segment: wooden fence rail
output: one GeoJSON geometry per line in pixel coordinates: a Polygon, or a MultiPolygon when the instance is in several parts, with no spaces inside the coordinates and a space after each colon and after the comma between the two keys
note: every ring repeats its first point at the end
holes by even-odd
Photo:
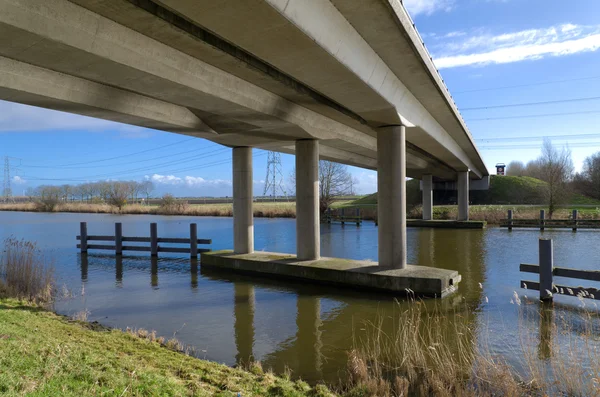
{"type": "Polygon", "coordinates": [[[500,227],[507,227],[510,231],[514,228],[538,228],[541,230],[559,228],[569,228],[576,232],[579,229],[600,229],[600,220],[582,219],[578,218],[578,210],[573,210],[572,215],[570,219],[547,219],[545,215],[545,210],[540,210],[540,219],[513,219],[513,210],[508,210],[507,218],[501,222],[500,227]]]}
{"type": "Polygon", "coordinates": [[[110,250],[114,250],[116,255],[122,255],[122,251],[127,251],[150,252],[152,256],[158,256],[158,252],[175,253],[189,253],[191,257],[197,257],[198,253],[207,252],[211,250],[207,248],[198,248],[198,245],[207,245],[212,244],[212,239],[197,239],[197,226],[194,222],[190,224],[190,238],[159,238],[158,235],[157,223],[150,223],[150,237],[132,237],[122,236],[122,223],[115,223],[115,235],[87,235],[87,222],[80,222],[80,234],[75,238],[81,242],[76,246],[81,249],[81,253],[87,253],[88,249],[110,250]],[[150,243],[150,246],[123,245],[123,242],[141,242],[150,243]],[[164,247],[159,245],[159,243],[174,244],[185,244],[190,247],[164,247]],[[114,245],[104,244],[89,244],[88,241],[107,241],[114,242],[114,245]]]}
{"type": "Polygon", "coordinates": [[[358,208],[355,209],[355,215],[348,214],[344,208],[337,210],[332,211],[329,207],[324,214],[324,222],[327,223],[339,222],[343,225],[346,223],[356,223],[356,226],[360,226],[362,223],[362,218],[360,209],[358,208]]]}
{"type": "Polygon", "coordinates": [[[520,264],[520,271],[523,272],[539,274],[539,282],[520,280],[521,288],[539,291],[541,300],[552,300],[553,294],[570,295],[590,299],[600,300],[600,290],[595,288],[588,288],[579,286],[575,287],[554,284],[553,279],[554,276],[600,282],[600,271],[584,270],[556,267],[553,266],[553,241],[550,239],[539,239],[539,265],[529,264],[520,264]]]}

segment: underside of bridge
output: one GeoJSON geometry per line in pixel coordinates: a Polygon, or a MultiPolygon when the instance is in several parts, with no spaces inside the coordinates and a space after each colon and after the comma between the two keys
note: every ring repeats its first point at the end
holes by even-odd
{"type": "Polygon", "coordinates": [[[318,185],[318,158],[379,171],[380,210],[380,261],[384,266],[402,267],[406,265],[404,177],[436,181],[458,181],[461,204],[460,219],[468,219],[468,191],[470,181],[485,179],[489,175],[465,124],[400,0],[324,1],[279,0],[0,0],[0,99],[69,112],[207,139],[234,148],[250,148],[234,151],[235,245],[237,252],[252,252],[251,181],[251,147],[303,155],[297,156],[298,204],[298,255],[303,259],[319,258],[318,197],[313,189],[318,185]]]}

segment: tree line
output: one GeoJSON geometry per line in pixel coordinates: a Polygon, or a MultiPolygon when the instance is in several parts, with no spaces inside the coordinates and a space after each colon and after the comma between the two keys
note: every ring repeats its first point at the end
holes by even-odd
{"type": "Polygon", "coordinates": [[[140,196],[144,196],[147,200],[154,189],[154,184],[150,181],[103,181],[101,182],[85,183],[74,185],[67,184],[58,186],[52,185],[43,185],[33,188],[27,189],[26,194],[31,200],[37,203],[47,211],[52,211],[58,203],[65,202],[76,201],[94,203],[106,203],[118,207],[120,210],[127,202],[127,200],[136,201],[140,196]]]}
{"type": "Polygon", "coordinates": [[[566,146],[560,150],[553,146],[549,139],[545,139],[542,148],[541,156],[525,164],[520,161],[511,161],[507,167],[507,175],[514,176],[527,176],[539,179],[546,182],[542,192],[549,207],[549,217],[555,210],[558,205],[566,204],[574,192],[600,200],[600,152],[586,158],[581,173],[575,173],[570,149],[566,146]]]}

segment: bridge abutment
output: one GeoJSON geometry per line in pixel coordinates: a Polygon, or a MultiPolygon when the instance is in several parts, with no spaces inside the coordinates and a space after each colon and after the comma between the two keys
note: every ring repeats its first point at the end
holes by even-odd
{"type": "Polygon", "coordinates": [[[232,154],[233,160],[233,216],[234,238],[234,252],[237,254],[247,254],[254,252],[254,238],[253,215],[253,173],[252,148],[248,147],[235,147],[232,154]]]}
{"type": "Polygon", "coordinates": [[[308,140],[298,140],[295,145],[296,163],[296,230],[297,256],[298,260],[315,260],[320,258],[320,230],[319,207],[319,144],[317,140],[308,140]]]}
{"type": "Polygon", "coordinates": [[[377,164],[378,186],[378,254],[380,266],[399,269],[403,269],[407,267],[406,250],[407,245],[406,238],[406,154],[405,127],[400,125],[379,128],[377,135],[377,149],[378,153],[377,164]]]}

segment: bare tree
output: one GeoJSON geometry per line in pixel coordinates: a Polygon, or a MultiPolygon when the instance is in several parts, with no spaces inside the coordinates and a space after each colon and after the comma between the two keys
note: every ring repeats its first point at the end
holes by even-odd
{"type": "Polygon", "coordinates": [[[523,162],[519,161],[512,161],[508,164],[507,168],[506,175],[513,176],[523,176],[525,173],[525,166],[523,162]]]}
{"type": "MultiPolygon", "coordinates": [[[[353,180],[352,176],[348,170],[348,166],[338,163],[326,160],[319,160],[319,189],[320,209],[322,213],[329,207],[336,197],[350,194],[353,188],[353,184],[357,184],[357,180],[353,180]]],[[[292,186],[292,190],[296,191],[296,185],[295,170],[293,170],[289,178],[292,186]]]]}
{"type": "Polygon", "coordinates": [[[325,160],[321,160],[319,163],[319,187],[320,209],[323,212],[329,207],[336,197],[346,195],[350,193],[352,189],[353,180],[347,165],[325,160]]]}
{"type": "Polygon", "coordinates": [[[571,151],[566,147],[559,151],[552,144],[550,140],[546,138],[543,143],[541,156],[537,160],[540,167],[540,179],[544,180],[547,184],[545,188],[545,195],[549,210],[549,217],[551,218],[557,206],[565,202],[569,197],[568,182],[572,179],[574,167],[571,156],[571,151]]]}
{"type": "Polygon", "coordinates": [[[154,189],[154,185],[152,181],[148,180],[147,180],[140,182],[140,193],[144,194],[146,196],[146,200],[149,200],[150,195],[154,189]]]}
{"type": "Polygon", "coordinates": [[[41,185],[36,190],[36,198],[35,202],[39,210],[47,212],[52,212],[63,196],[63,192],[61,188],[57,186],[47,186],[41,185]]]}
{"type": "Polygon", "coordinates": [[[117,207],[120,211],[124,205],[125,206],[127,202],[127,198],[130,197],[131,188],[129,183],[125,182],[111,182],[107,183],[108,187],[107,199],[106,201],[111,205],[117,207]]]}
{"type": "Polygon", "coordinates": [[[588,195],[597,199],[600,199],[600,152],[597,152],[584,160],[581,176],[585,185],[585,189],[584,193],[588,195]]]}

